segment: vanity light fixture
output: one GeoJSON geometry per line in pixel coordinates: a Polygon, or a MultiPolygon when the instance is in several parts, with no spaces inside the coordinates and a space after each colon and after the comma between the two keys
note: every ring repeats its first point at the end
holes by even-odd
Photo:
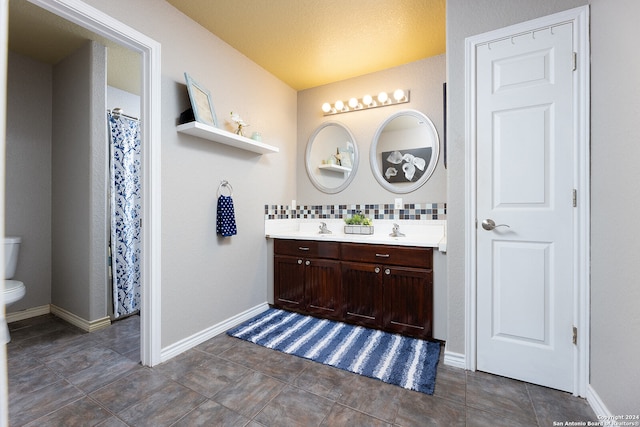
{"type": "Polygon", "coordinates": [[[350,99],[348,103],[349,107],[353,110],[364,108],[361,102],[356,98],[355,97],[350,99]]]}
{"type": "Polygon", "coordinates": [[[380,92],[375,99],[368,94],[359,99],[354,97],[349,99],[346,104],[341,100],[337,100],[333,105],[326,102],[322,105],[322,110],[325,116],[330,115],[379,107],[400,104],[409,102],[409,90],[396,89],[390,97],[389,92],[380,92]]]}
{"type": "Polygon", "coordinates": [[[394,100],[399,103],[403,101],[405,98],[408,102],[408,90],[406,94],[405,93],[402,89],[398,89],[394,91],[393,96],[394,100]]]}

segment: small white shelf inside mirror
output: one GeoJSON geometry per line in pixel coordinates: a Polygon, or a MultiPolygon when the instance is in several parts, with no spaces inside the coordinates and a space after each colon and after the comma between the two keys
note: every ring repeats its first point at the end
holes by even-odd
{"type": "Polygon", "coordinates": [[[322,164],[318,166],[321,169],[326,170],[343,173],[349,173],[353,170],[350,168],[339,165],[331,164],[322,164]]]}
{"type": "Polygon", "coordinates": [[[177,131],[183,133],[209,140],[227,145],[261,154],[275,153],[279,152],[279,148],[221,129],[198,122],[195,121],[183,124],[177,126],[177,131]]]}

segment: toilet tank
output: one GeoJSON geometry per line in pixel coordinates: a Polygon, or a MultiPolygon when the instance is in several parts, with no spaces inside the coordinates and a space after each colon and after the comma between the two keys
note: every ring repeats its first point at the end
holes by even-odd
{"type": "Polygon", "coordinates": [[[5,279],[10,279],[14,276],[17,264],[19,248],[21,241],[21,237],[4,237],[5,257],[5,279]]]}

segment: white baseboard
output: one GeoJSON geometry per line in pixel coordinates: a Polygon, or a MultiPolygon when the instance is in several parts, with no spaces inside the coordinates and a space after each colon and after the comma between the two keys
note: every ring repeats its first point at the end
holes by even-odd
{"type": "Polygon", "coordinates": [[[243,322],[252,318],[265,311],[269,308],[268,303],[265,302],[208,328],[166,347],[161,350],[161,363],[166,361],[214,337],[243,322]]]}
{"type": "Polygon", "coordinates": [[[466,369],[466,358],[464,354],[447,351],[445,345],[444,362],[445,365],[454,367],[462,369],[466,369]]]}
{"type": "Polygon", "coordinates": [[[93,332],[105,328],[111,324],[110,318],[106,317],[92,321],[86,320],[70,312],[52,304],[44,305],[6,314],[6,319],[7,323],[10,323],[35,317],[51,313],[87,332],[93,332]]]}
{"type": "Polygon", "coordinates": [[[608,409],[597,393],[590,384],[587,386],[586,399],[593,410],[597,417],[605,417],[602,419],[613,419],[612,416],[613,415],[608,409]]]}
{"type": "Polygon", "coordinates": [[[47,304],[42,306],[30,308],[16,312],[6,313],[6,319],[7,323],[10,323],[35,317],[51,313],[50,305],[47,304]]]}
{"type": "Polygon", "coordinates": [[[111,322],[109,316],[91,321],[82,318],[66,310],[51,304],[50,307],[51,313],[87,332],[93,332],[104,328],[110,326],[111,322]]]}

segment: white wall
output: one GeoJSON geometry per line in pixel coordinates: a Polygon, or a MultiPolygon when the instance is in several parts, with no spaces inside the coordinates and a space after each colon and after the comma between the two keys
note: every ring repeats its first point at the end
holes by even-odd
{"type": "MultiPolygon", "coordinates": [[[[109,155],[106,119],[107,48],[99,43],[90,42],[90,77],[88,93],[90,97],[89,120],[92,125],[88,142],[90,147],[89,160],[90,167],[88,200],[90,213],[89,221],[90,235],[88,244],[89,256],[89,299],[87,304],[89,308],[89,315],[87,319],[91,321],[103,319],[107,316],[108,266],[105,260],[108,256],[107,246],[109,241],[110,223],[110,216],[107,211],[108,161],[109,155]]],[[[54,123],[62,119],[56,120],[56,113],[54,110],[54,123]]]]}
{"type": "Polygon", "coordinates": [[[161,346],[166,347],[266,301],[267,297],[267,243],[264,237],[264,204],[289,202],[296,195],[296,92],[244,56],[166,3],[154,0],[124,1],[87,0],[86,2],[161,43],[162,47],[162,279],[161,299],[162,333],[161,346]],[[231,111],[237,112],[251,125],[247,131],[261,131],[265,143],[279,147],[281,152],[262,156],[175,132],[179,114],[190,106],[183,75],[185,70],[210,91],[218,119],[224,125],[231,111]],[[224,178],[233,185],[238,235],[224,239],[215,236],[216,188],[224,178]]]}
{"type": "Polygon", "coordinates": [[[635,0],[591,0],[591,41],[592,57],[591,112],[592,128],[591,143],[592,169],[591,200],[592,204],[591,251],[592,274],[591,279],[591,385],[613,415],[640,414],[640,365],[637,360],[640,353],[640,289],[637,265],[640,258],[640,242],[638,229],[640,206],[640,130],[637,123],[640,112],[640,60],[634,53],[633,44],[640,35],[638,20],[640,13],[640,3],[635,0]]]}
{"type": "Polygon", "coordinates": [[[445,80],[445,55],[440,55],[382,71],[298,92],[298,123],[297,140],[298,154],[296,159],[298,188],[297,197],[298,204],[320,204],[393,203],[395,197],[402,197],[404,203],[445,202],[447,197],[446,186],[446,171],[444,167],[443,126],[443,84],[445,80]],[[383,188],[373,176],[369,162],[369,152],[372,141],[378,127],[391,115],[403,109],[412,109],[420,111],[427,115],[435,125],[440,138],[441,152],[435,172],[426,184],[412,193],[398,195],[383,188]],[[336,121],[345,125],[353,133],[359,152],[359,160],[357,173],[353,181],[345,190],[336,194],[325,194],[315,188],[309,179],[305,167],[305,151],[309,138],[319,125],[328,121],[336,121]],[[321,107],[324,102],[334,103],[338,98],[346,101],[352,97],[360,98],[367,93],[375,95],[381,91],[391,92],[398,88],[410,90],[410,102],[402,104],[329,116],[324,116],[321,107]]]}
{"type": "MultiPolygon", "coordinates": [[[[112,86],[107,86],[107,109],[112,110],[115,108],[121,108],[123,113],[131,117],[140,118],[140,96],[120,89],[112,86]]],[[[131,76],[134,80],[137,76],[131,76]]]]}
{"type": "Polygon", "coordinates": [[[15,279],[25,282],[26,296],[6,309],[8,313],[49,304],[51,291],[51,137],[52,115],[52,67],[48,65],[9,51],[8,62],[6,162],[5,227],[7,235],[23,237],[15,279]]]}
{"type": "Polygon", "coordinates": [[[52,184],[52,282],[51,303],[86,320],[91,321],[106,317],[106,280],[107,238],[106,191],[105,187],[107,166],[106,161],[106,48],[93,41],[88,43],[53,67],[53,71],[52,184]]]}

